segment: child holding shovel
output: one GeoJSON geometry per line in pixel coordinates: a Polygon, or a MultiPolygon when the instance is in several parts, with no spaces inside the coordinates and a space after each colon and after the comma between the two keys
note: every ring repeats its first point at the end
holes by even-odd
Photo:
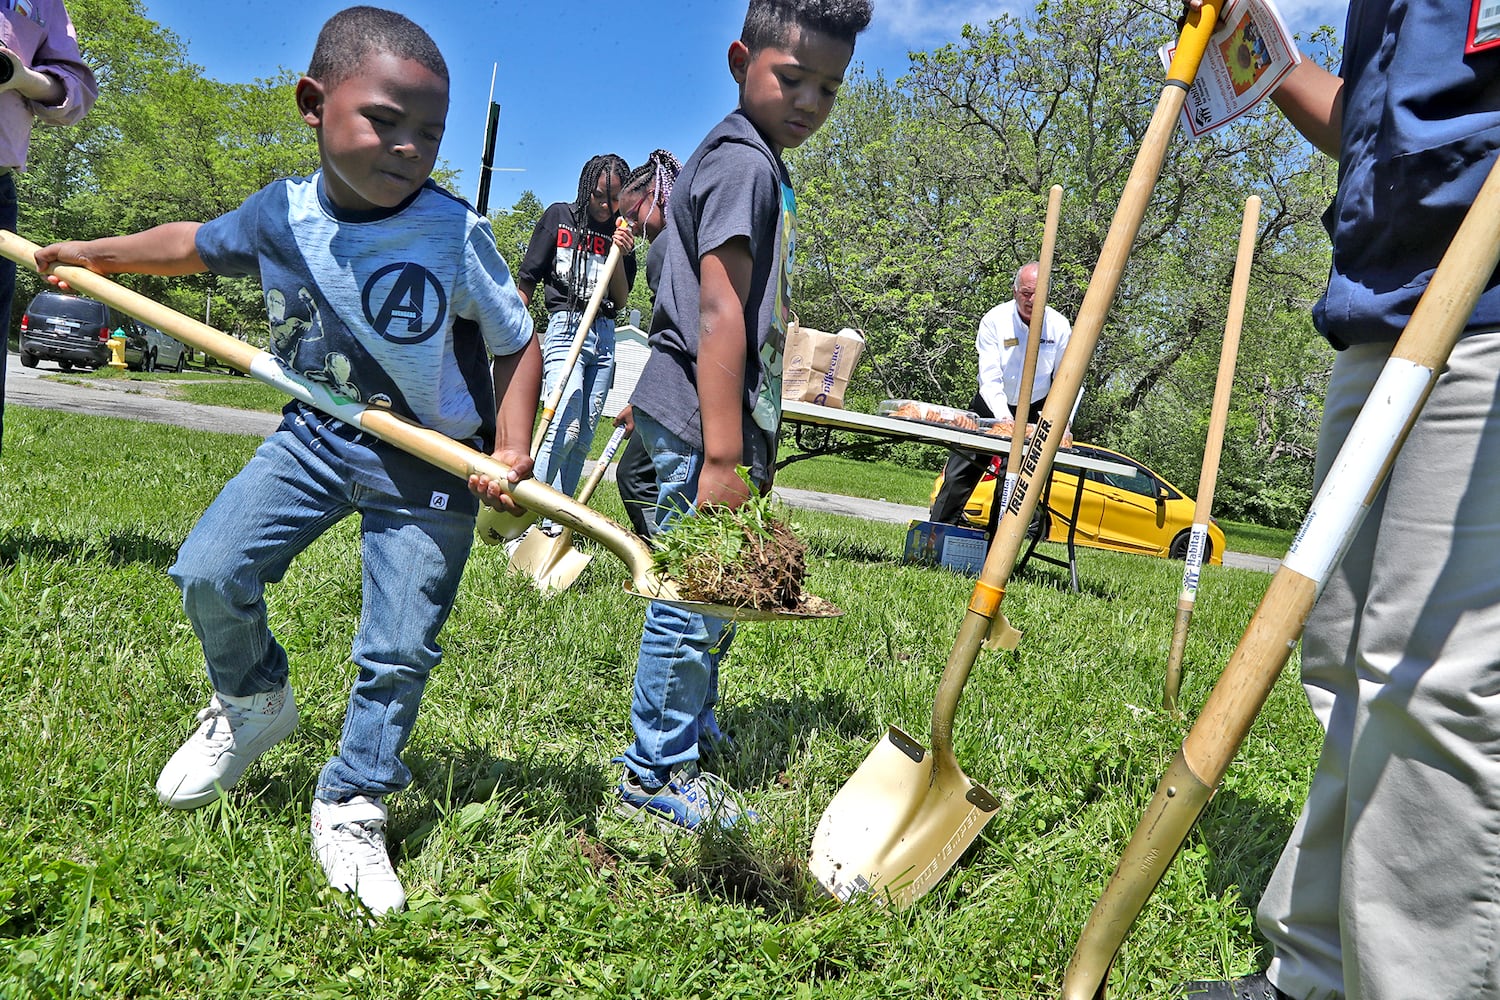
{"type": "MultiPolygon", "coordinates": [[[[780,416],[781,356],[790,308],[796,204],[781,152],[800,145],[827,120],[858,35],[869,23],[869,0],[751,0],[740,39],[729,44],[728,68],[739,89],[739,107],[713,128],[683,167],[668,205],[666,231],[651,247],[650,273],[660,275],[650,333],[651,352],[631,400],[637,430],[656,467],[662,528],[706,505],[741,506],[750,496],[740,466],[762,487],[770,486],[780,416]]],[[[617,759],[625,769],[616,791],[621,812],[652,818],[670,828],[693,830],[708,822],[724,828],[757,818],[722,779],[697,769],[700,739],[718,735],[713,719],[719,661],[730,645],[728,623],[655,601],[647,609],[630,707],[634,741],[617,759]]]]}
{"type": "MultiPolygon", "coordinates": [[[[1270,946],[1270,967],[1245,978],[1188,983],[1180,995],[1197,1000],[1324,998],[1496,997],[1500,990],[1495,927],[1500,916],[1500,721],[1496,666],[1500,664],[1500,580],[1494,555],[1500,534],[1500,282],[1488,274],[1474,311],[1367,513],[1307,621],[1302,643],[1302,681],[1326,739],[1300,816],[1258,906],[1258,925],[1270,946]]],[[[1308,139],[1339,162],[1338,188],[1326,221],[1333,241],[1329,285],[1312,312],[1315,324],[1338,350],[1327,392],[1314,470],[1321,489],[1366,399],[1395,391],[1375,382],[1500,152],[1500,49],[1477,33],[1468,0],[1352,0],[1338,76],[1305,59],[1273,95],[1278,106],[1308,139]]]]}
{"type": "MultiPolygon", "coordinates": [[[[39,269],[65,262],[109,273],[257,275],[273,315],[272,348],[280,363],[307,380],[338,379],[338,393],[394,411],[460,441],[489,449],[517,482],[530,471],[529,445],[541,366],[531,321],[484,218],[429,180],[444,129],[449,91],[447,66],[428,34],[403,16],[368,6],[335,13],[319,34],[308,72],[295,86],[298,111],[317,136],[322,170],[311,177],[273,182],[228,214],[206,224],[180,221],[128,236],[55,244],[36,253],[39,269]]],[[[365,596],[352,652],[359,673],[350,693],[339,750],[319,774],[312,807],[312,848],[329,880],[378,914],[404,906],[405,894],[385,848],[386,797],[412,780],[400,754],[413,729],[426,678],[442,657],[436,638],[451,608],[474,535],[476,501],[465,482],[302,403],[292,402],[279,426],[213,502],[189,534],[171,570],[204,653],[213,693],[194,731],[163,768],[156,789],[163,804],[184,810],[206,805],[237,784],[255,759],[292,733],[298,722],[286,653],[268,629],[265,585],[280,580],[295,556],[346,515],[359,514],[365,596]]],[[[514,508],[496,486],[494,504],[514,508]]]]}
{"type": "MultiPolygon", "coordinates": [[[[636,275],[635,238],[628,226],[615,226],[620,191],[630,171],[625,161],[615,154],[591,157],[582,170],[575,201],[550,204],[536,224],[526,252],[516,274],[517,289],[528,304],[540,283],[549,319],[543,342],[545,396],[551,400],[561,384],[563,389],[536,457],[535,477],[570,497],[576,489],[614,374],[615,321],[619,308],[625,305],[636,275]],[[568,362],[587,302],[602,278],[611,246],[619,246],[620,262],[611,273],[597,315],[584,337],[576,363],[569,368],[568,362]]],[[[545,521],[541,527],[553,536],[562,528],[545,521]]]]}

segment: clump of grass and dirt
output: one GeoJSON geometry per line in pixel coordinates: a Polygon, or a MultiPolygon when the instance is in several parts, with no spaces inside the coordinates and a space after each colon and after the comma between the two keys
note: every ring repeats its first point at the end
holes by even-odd
{"type": "Polygon", "coordinates": [[[806,573],[806,547],[769,499],[751,485],[752,498],[738,508],[708,507],[673,524],[672,529],[656,537],[655,570],[672,579],[682,600],[769,611],[806,611],[818,599],[804,592],[803,583],[806,573]]]}

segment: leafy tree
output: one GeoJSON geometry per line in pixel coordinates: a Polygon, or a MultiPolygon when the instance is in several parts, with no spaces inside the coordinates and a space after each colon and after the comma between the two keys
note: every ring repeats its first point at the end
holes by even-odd
{"type": "MultiPolygon", "coordinates": [[[[882,394],[967,403],[976,381],[973,336],[983,312],[1010,296],[1014,271],[1038,254],[1047,190],[1055,182],[1066,189],[1049,302],[1066,315],[1075,316],[1162,85],[1156,49],[1175,29],[1170,20],[1125,0],[1098,0],[1083,7],[1043,4],[1026,20],[1008,16],[964,31],[960,42],[911,55],[910,72],[896,84],[855,73],[827,126],[793,157],[800,188],[798,311],[808,323],[857,324],[869,336],[869,374],[851,388],[852,405],[867,406],[882,394]]],[[[1176,135],[1088,375],[1075,431],[1080,438],[1123,447],[1189,490],[1197,480],[1244,200],[1255,192],[1264,202],[1233,426],[1256,431],[1250,442],[1235,441],[1221,476],[1224,511],[1266,517],[1305,507],[1310,483],[1310,452],[1327,353],[1305,316],[1327,273],[1327,245],[1318,218],[1333,189],[1333,164],[1316,156],[1277,112],[1268,109],[1197,140],[1176,135]],[[1252,499],[1275,484],[1282,498],[1252,499]]]]}

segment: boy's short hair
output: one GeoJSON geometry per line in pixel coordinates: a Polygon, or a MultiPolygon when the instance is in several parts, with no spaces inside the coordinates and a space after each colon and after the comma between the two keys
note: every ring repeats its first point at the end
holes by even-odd
{"type": "Polygon", "coordinates": [[[749,50],[752,56],[765,48],[787,44],[793,27],[815,30],[853,45],[858,33],[868,27],[872,14],[872,0],[750,0],[740,40],[749,50]]]}
{"type": "Polygon", "coordinates": [[[320,31],[306,75],[331,89],[354,74],[370,54],[384,52],[419,63],[446,81],[450,78],[446,64],[434,41],[421,27],[399,13],[369,6],[353,6],[331,16],[320,31]]]}

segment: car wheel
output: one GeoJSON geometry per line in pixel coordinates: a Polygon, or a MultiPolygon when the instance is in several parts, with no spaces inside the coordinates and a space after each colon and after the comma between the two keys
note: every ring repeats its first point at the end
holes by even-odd
{"type": "MultiPolygon", "coordinates": [[[[1191,538],[1191,529],[1179,533],[1173,540],[1169,549],[1169,555],[1170,559],[1186,560],[1188,554],[1191,538]]],[[[1205,537],[1202,558],[1202,565],[1210,563],[1213,552],[1211,539],[1205,537]]]]}
{"type": "Polygon", "coordinates": [[[1028,542],[1035,540],[1045,540],[1050,532],[1050,519],[1046,510],[1039,505],[1031,522],[1028,526],[1027,537],[1028,542]]]}
{"type": "Polygon", "coordinates": [[[20,352],[20,359],[22,366],[28,368],[36,368],[38,365],[38,358],[34,355],[24,352],[20,352]]]}
{"type": "Polygon", "coordinates": [[[184,373],[187,369],[187,360],[185,352],[180,352],[177,359],[175,370],[178,373],[184,373]]]}
{"type": "Polygon", "coordinates": [[[73,364],[71,361],[63,360],[58,362],[59,368],[63,371],[71,371],[73,368],[73,364]]]}

